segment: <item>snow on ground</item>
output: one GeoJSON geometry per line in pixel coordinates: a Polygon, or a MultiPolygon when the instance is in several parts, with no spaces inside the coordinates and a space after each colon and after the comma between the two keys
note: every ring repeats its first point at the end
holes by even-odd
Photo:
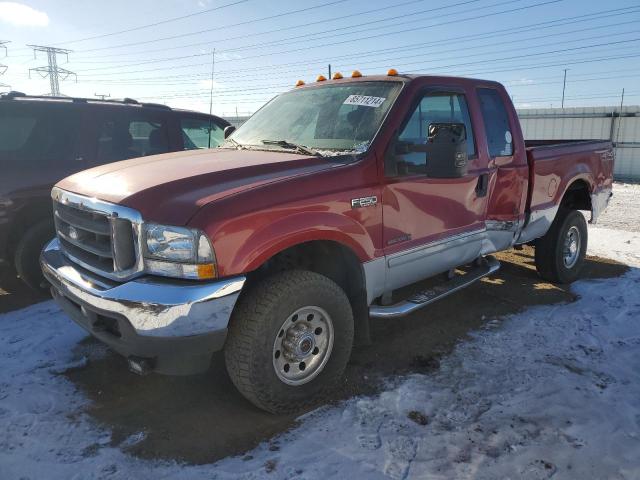
{"type": "MultiPolygon", "coordinates": [[[[110,445],[110,433],[94,424],[80,411],[87,401],[59,372],[83,363],[70,352],[84,334],[49,301],[0,317],[0,479],[67,479],[260,478],[287,479],[368,478],[581,479],[589,478],[640,479],[640,213],[629,219],[627,209],[613,207],[603,218],[602,227],[590,227],[590,253],[621,260],[635,267],[621,278],[577,282],[572,289],[581,297],[574,303],[536,307],[504,319],[493,319],[468,341],[461,342],[436,373],[399,379],[380,395],[350,399],[338,406],[320,409],[304,418],[301,426],[279,438],[280,451],[273,452],[264,444],[251,453],[251,459],[229,458],[212,465],[194,466],[139,460],[110,445]]],[[[629,201],[638,199],[638,190],[632,187],[629,201]]]]}

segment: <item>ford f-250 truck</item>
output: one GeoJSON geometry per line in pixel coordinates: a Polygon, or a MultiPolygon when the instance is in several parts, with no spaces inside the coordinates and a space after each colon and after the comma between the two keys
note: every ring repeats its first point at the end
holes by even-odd
{"type": "Polygon", "coordinates": [[[64,179],[52,190],[57,236],[42,252],[41,265],[57,302],[73,319],[100,340],[128,358],[130,369],[139,373],[187,374],[208,369],[213,352],[223,348],[229,376],[243,395],[260,408],[273,412],[296,410],[315,400],[342,376],[354,343],[368,341],[370,318],[393,318],[411,313],[499,269],[499,262],[489,254],[527,243],[535,246],[535,260],[539,275],[552,282],[567,283],[577,279],[587,246],[587,224],[581,210],[589,210],[594,223],[612,195],[613,150],[610,141],[569,141],[554,145],[530,146],[525,143],[515,110],[502,84],[491,81],[435,76],[400,75],[391,69],[387,75],[322,78],[275,97],[229,137],[220,149],[162,154],[96,167],[64,179]],[[393,298],[394,290],[429,277],[440,279],[436,286],[409,298],[393,298]]]}

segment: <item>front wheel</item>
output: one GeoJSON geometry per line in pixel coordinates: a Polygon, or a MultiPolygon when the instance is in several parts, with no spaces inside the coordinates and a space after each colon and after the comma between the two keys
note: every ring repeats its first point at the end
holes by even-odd
{"type": "Polygon", "coordinates": [[[325,276],[310,271],[292,270],[279,273],[263,280],[248,292],[238,301],[231,320],[225,351],[226,366],[233,383],[246,398],[260,408],[273,413],[281,413],[297,411],[320,400],[327,390],[338,383],[350,356],[354,331],[353,315],[350,303],[344,291],[334,282],[325,276]]]}
{"type": "Polygon", "coordinates": [[[553,283],[567,284],[576,280],[579,276],[586,255],[588,234],[586,220],[581,212],[574,210],[561,210],[558,213],[548,232],[536,242],[535,251],[535,262],[538,273],[545,279],[553,283]]]}

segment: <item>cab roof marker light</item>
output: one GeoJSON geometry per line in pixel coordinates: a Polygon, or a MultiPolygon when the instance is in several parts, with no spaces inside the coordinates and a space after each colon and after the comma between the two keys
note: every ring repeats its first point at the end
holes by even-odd
{"type": "Polygon", "coordinates": [[[325,77],[322,75],[318,75],[316,79],[316,82],[319,82],[326,81],[326,77],[325,77]]]}
{"type": "Polygon", "coordinates": [[[354,70],[351,75],[352,78],[357,78],[362,77],[362,75],[359,70],[354,70]]]}
{"type": "Polygon", "coordinates": [[[392,68],[387,71],[387,76],[396,76],[398,75],[398,71],[396,69],[392,68]]]}
{"type": "Polygon", "coordinates": [[[295,85],[297,87],[305,85],[305,82],[301,79],[297,81],[295,85]]]}
{"type": "Polygon", "coordinates": [[[343,77],[343,75],[339,72],[335,72],[333,75],[332,79],[336,80],[338,79],[342,79],[343,77]]]}

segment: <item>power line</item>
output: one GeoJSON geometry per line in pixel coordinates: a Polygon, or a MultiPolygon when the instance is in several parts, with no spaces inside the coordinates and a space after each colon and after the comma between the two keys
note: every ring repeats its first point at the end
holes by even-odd
{"type": "Polygon", "coordinates": [[[57,55],[60,54],[67,56],[67,62],[68,60],[68,54],[71,53],[71,50],[57,48],[48,46],[32,45],[28,45],[34,51],[34,58],[37,58],[37,52],[43,52],[47,54],[48,62],[47,66],[33,68],[29,69],[29,74],[33,71],[39,73],[42,78],[49,77],[50,83],[50,96],[60,96],[59,79],[64,80],[72,75],[76,75],[75,73],[69,70],[62,68],[57,65],[57,55]]]}
{"type": "MultiPolygon", "coordinates": [[[[233,53],[238,51],[249,50],[256,48],[262,48],[266,46],[274,46],[309,36],[314,37],[327,35],[342,30],[351,30],[340,35],[349,35],[361,32],[352,30],[360,26],[383,22],[427,12],[432,12],[478,2],[482,0],[466,0],[461,2],[419,12],[410,13],[396,16],[333,29],[289,37],[269,42],[264,42],[221,50],[220,51],[224,53],[233,53]]],[[[198,54],[184,55],[149,60],[132,64],[117,66],[109,66],[86,69],[85,71],[90,71],[119,68],[155,63],[208,56],[207,52],[198,54]]],[[[487,8],[492,6],[520,2],[523,0],[507,0],[503,2],[483,8],[487,8]]],[[[454,12],[440,16],[446,16],[455,15],[478,9],[470,9],[464,12],[454,12]]],[[[215,40],[219,43],[227,40],[215,40]]],[[[368,28],[360,31],[372,30],[368,28]]],[[[423,21],[422,18],[416,21],[423,21]]]]}
{"type": "MultiPolygon", "coordinates": [[[[191,47],[204,46],[210,46],[213,42],[217,43],[258,36],[280,32],[294,29],[305,28],[314,25],[341,20],[372,13],[375,13],[391,9],[395,10],[401,7],[412,4],[424,2],[428,0],[411,0],[405,2],[379,8],[357,12],[350,14],[345,14],[327,19],[317,21],[304,24],[299,24],[261,32],[254,32],[232,37],[228,37],[221,40],[212,40],[164,48],[143,50],[132,52],[108,55],[104,55],[103,58],[118,57],[129,55],[136,55],[167,51],[191,47]]],[[[78,57],[81,59],[91,57],[78,57]]],[[[79,63],[91,63],[89,62],[76,62],[79,63]]]]}
{"type": "MultiPolygon", "coordinates": [[[[423,47],[451,41],[469,41],[475,39],[496,37],[506,33],[521,32],[551,28],[617,16],[639,13],[640,7],[633,7],[601,11],[577,16],[569,17],[527,25],[497,30],[488,33],[451,37],[434,42],[422,42],[383,49],[378,49],[338,56],[332,56],[332,59],[338,59],[371,55],[389,51],[416,49],[423,47]]],[[[325,64],[328,59],[325,57],[316,59],[297,62],[288,62],[269,65],[273,67],[303,65],[307,66],[314,63],[325,64]]],[[[122,72],[105,72],[98,74],[103,76],[136,73],[143,73],[167,69],[164,66],[155,68],[122,72]]],[[[250,67],[241,69],[229,70],[223,74],[263,70],[265,67],[250,67]]],[[[161,78],[179,78],[203,75],[191,73],[164,77],[161,78]]],[[[201,67],[202,63],[179,66],[183,68],[197,66],[201,67]]],[[[266,57],[272,54],[260,55],[266,57]]],[[[145,79],[150,77],[142,77],[145,79]]]]}
{"type": "Polygon", "coordinates": [[[156,43],[160,41],[171,40],[178,38],[182,38],[201,34],[233,27],[240,26],[262,21],[305,12],[334,5],[348,1],[349,0],[334,0],[329,2],[309,7],[285,12],[256,19],[244,21],[229,25],[206,29],[194,32],[189,32],[181,34],[144,41],[127,43],[113,46],[82,50],[82,53],[98,51],[109,49],[141,45],[143,44],[156,43]]]}
{"type": "Polygon", "coordinates": [[[70,41],[58,42],[59,45],[63,45],[73,43],[78,43],[91,40],[113,36],[140,30],[157,26],[205,14],[247,2],[249,0],[238,0],[233,2],[218,6],[206,10],[168,19],[123,30],[92,36],[70,41]]]}
{"type": "MultiPolygon", "coordinates": [[[[314,48],[339,45],[360,40],[376,38],[407,32],[427,29],[450,24],[476,20],[483,18],[530,9],[549,4],[559,3],[564,0],[545,0],[531,5],[495,12],[459,19],[406,29],[347,40],[327,43],[282,51],[243,57],[242,60],[247,60],[266,56],[292,53],[306,50],[314,48]]],[[[84,71],[109,70],[116,68],[123,68],[141,65],[166,61],[174,61],[178,59],[201,57],[209,54],[194,54],[194,55],[166,58],[132,64],[121,67],[107,67],[88,69],[84,71]]],[[[114,75],[125,73],[136,73],[136,72],[110,72],[114,75]]],[[[237,59],[224,59],[220,62],[231,61],[237,61],[237,59]]],[[[519,0],[510,0],[502,3],[512,3],[519,0]]],[[[316,35],[321,35],[327,32],[316,32],[316,35]]],[[[457,14],[466,12],[454,12],[457,14]]],[[[202,64],[194,64],[198,67],[202,64]]]]}
{"type": "MultiPolygon", "coordinates": [[[[518,42],[537,40],[562,34],[568,32],[562,32],[557,34],[533,36],[518,40],[480,45],[469,47],[461,47],[450,49],[437,51],[438,54],[453,53],[460,51],[465,51],[476,48],[484,48],[488,46],[500,46],[509,43],[520,43],[518,42]]],[[[411,65],[415,63],[403,64],[396,62],[400,59],[422,57],[424,56],[421,54],[398,57],[396,56],[389,58],[377,59],[372,61],[360,62],[356,65],[360,68],[364,65],[371,64],[380,65],[384,62],[392,62],[394,66],[411,65]]],[[[553,53],[562,53],[579,49],[593,48],[610,44],[595,44],[568,49],[556,50],[527,54],[521,54],[511,57],[502,57],[498,60],[503,61],[509,59],[537,55],[553,53]]],[[[495,53],[518,52],[522,52],[522,47],[505,50],[503,47],[497,50],[460,56],[455,57],[461,59],[468,57],[476,57],[479,55],[487,55],[495,53]]],[[[601,35],[569,40],[563,42],[556,42],[544,44],[536,44],[530,47],[524,48],[537,48],[545,46],[558,45],[599,38],[601,38],[601,35]]],[[[224,72],[221,78],[233,78],[235,83],[243,75],[232,75],[228,72],[224,72]]],[[[625,32],[616,35],[637,34],[637,30],[633,31],[625,32]]],[[[337,68],[341,70],[344,64],[338,64],[337,68]]],[[[574,30],[574,32],[590,30],[588,29],[574,30]]],[[[432,59],[429,63],[438,61],[441,59],[432,59]]],[[[629,42],[629,40],[623,40],[619,43],[629,42]]],[[[479,60],[479,62],[491,61],[489,60],[479,60]]],[[[634,20],[625,23],[636,23],[634,20]]],[[[592,27],[591,29],[596,29],[601,27],[592,27]]],[[[442,42],[434,42],[431,44],[437,44],[442,42]]],[[[247,75],[253,79],[254,75],[247,75]]],[[[279,73],[285,70],[278,69],[279,73]]],[[[300,69],[294,69],[295,73],[300,69]]],[[[447,39],[447,41],[456,39],[447,39]]]]}
{"type": "MultiPolygon", "coordinates": [[[[232,53],[238,51],[250,50],[256,48],[263,48],[269,46],[278,46],[282,44],[286,44],[292,41],[310,37],[326,36],[340,31],[347,30],[349,31],[340,35],[350,35],[366,31],[372,30],[372,28],[368,28],[361,30],[354,30],[358,27],[386,22],[394,20],[438,11],[479,2],[483,0],[465,0],[465,1],[434,8],[394,16],[326,30],[298,35],[270,41],[230,48],[223,50],[226,53],[232,53]]],[[[229,37],[222,39],[212,40],[205,43],[210,44],[214,42],[218,44],[238,39],[244,39],[253,36],[274,33],[303,26],[306,28],[310,26],[362,15],[373,12],[385,10],[391,8],[397,9],[395,5],[394,7],[386,7],[325,20],[308,23],[300,25],[246,35],[242,35],[234,37],[229,37]]],[[[456,12],[440,15],[442,17],[459,14],[506,4],[520,2],[523,0],[508,0],[503,2],[478,8],[468,9],[462,12],[456,12]]],[[[411,23],[422,22],[425,20],[421,18],[390,25],[385,25],[377,28],[386,28],[411,23]]],[[[196,55],[171,57],[166,61],[200,56],[203,54],[194,54],[196,55]]],[[[400,5],[416,3],[415,0],[400,5]]],[[[163,60],[165,59],[154,59],[150,62],[163,60]]],[[[104,67],[107,68],[118,68],[116,67],[104,67]]],[[[131,66],[131,64],[122,66],[131,66]]]]}

